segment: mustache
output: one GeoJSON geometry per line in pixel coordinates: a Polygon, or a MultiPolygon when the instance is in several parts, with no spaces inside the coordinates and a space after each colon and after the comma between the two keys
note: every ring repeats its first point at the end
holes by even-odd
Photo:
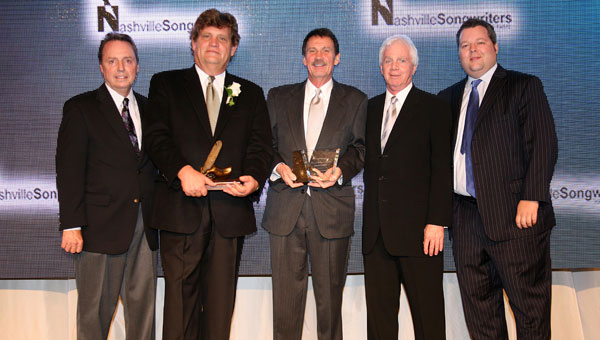
{"type": "Polygon", "coordinates": [[[313,66],[325,66],[328,64],[322,59],[316,59],[310,64],[313,66]]]}

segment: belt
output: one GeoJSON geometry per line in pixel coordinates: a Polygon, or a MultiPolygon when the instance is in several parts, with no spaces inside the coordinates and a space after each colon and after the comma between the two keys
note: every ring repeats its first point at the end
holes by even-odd
{"type": "Polygon", "coordinates": [[[477,205],[477,199],[471,196],[466,196],[458,194],[455,193],[454,195],[456,199],[462,201],[467,202],[472,204],[477,205]]]}

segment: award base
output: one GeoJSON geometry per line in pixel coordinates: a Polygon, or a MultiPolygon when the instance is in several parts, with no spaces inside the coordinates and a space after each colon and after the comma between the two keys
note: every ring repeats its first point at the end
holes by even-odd
{"type": "Polygon", "coordinates": [[[225,180],[213,180],[213,182],[217,185],[213,186],[206,185],[207,190],[211,191],[215,191],[222,190],[228,185],[236,183],[240,183],[240,181],[238,180],[227,179],[225,180]]]}

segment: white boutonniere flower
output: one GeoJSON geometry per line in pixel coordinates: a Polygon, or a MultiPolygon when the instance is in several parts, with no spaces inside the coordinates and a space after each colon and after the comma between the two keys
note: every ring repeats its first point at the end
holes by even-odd
{"type": "Polygon", "coordinates": [[[232,84],[227,87],[226,86],[227,97],[226,104],[230,106],[236,105],[233,99],[233,98],[238,96],[241,92],[241,86],[238,82],[233,82],[232,84]]]}

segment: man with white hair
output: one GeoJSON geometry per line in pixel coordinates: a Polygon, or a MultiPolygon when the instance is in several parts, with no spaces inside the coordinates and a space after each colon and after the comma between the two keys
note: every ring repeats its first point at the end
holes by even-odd
{"type": "Polygon", "coordinates": [[[365,191],[364,203],[363,244],[368,328],[368,340],[397,339],[400,286],[404,284],[413,319],[415,339],[445,339],[445,328],[443,286],[443,251],[444,228],[451,222],[452,212],[450,146],[450,108],[434,95],[416,88],[412,82],[418,63],[417,50],[409,36],[399,35],[386,39],[380,48],[380,69],[386,83],[386,91],[368,101],[366,133],[366,154],[364,175],[365,191]]]}

